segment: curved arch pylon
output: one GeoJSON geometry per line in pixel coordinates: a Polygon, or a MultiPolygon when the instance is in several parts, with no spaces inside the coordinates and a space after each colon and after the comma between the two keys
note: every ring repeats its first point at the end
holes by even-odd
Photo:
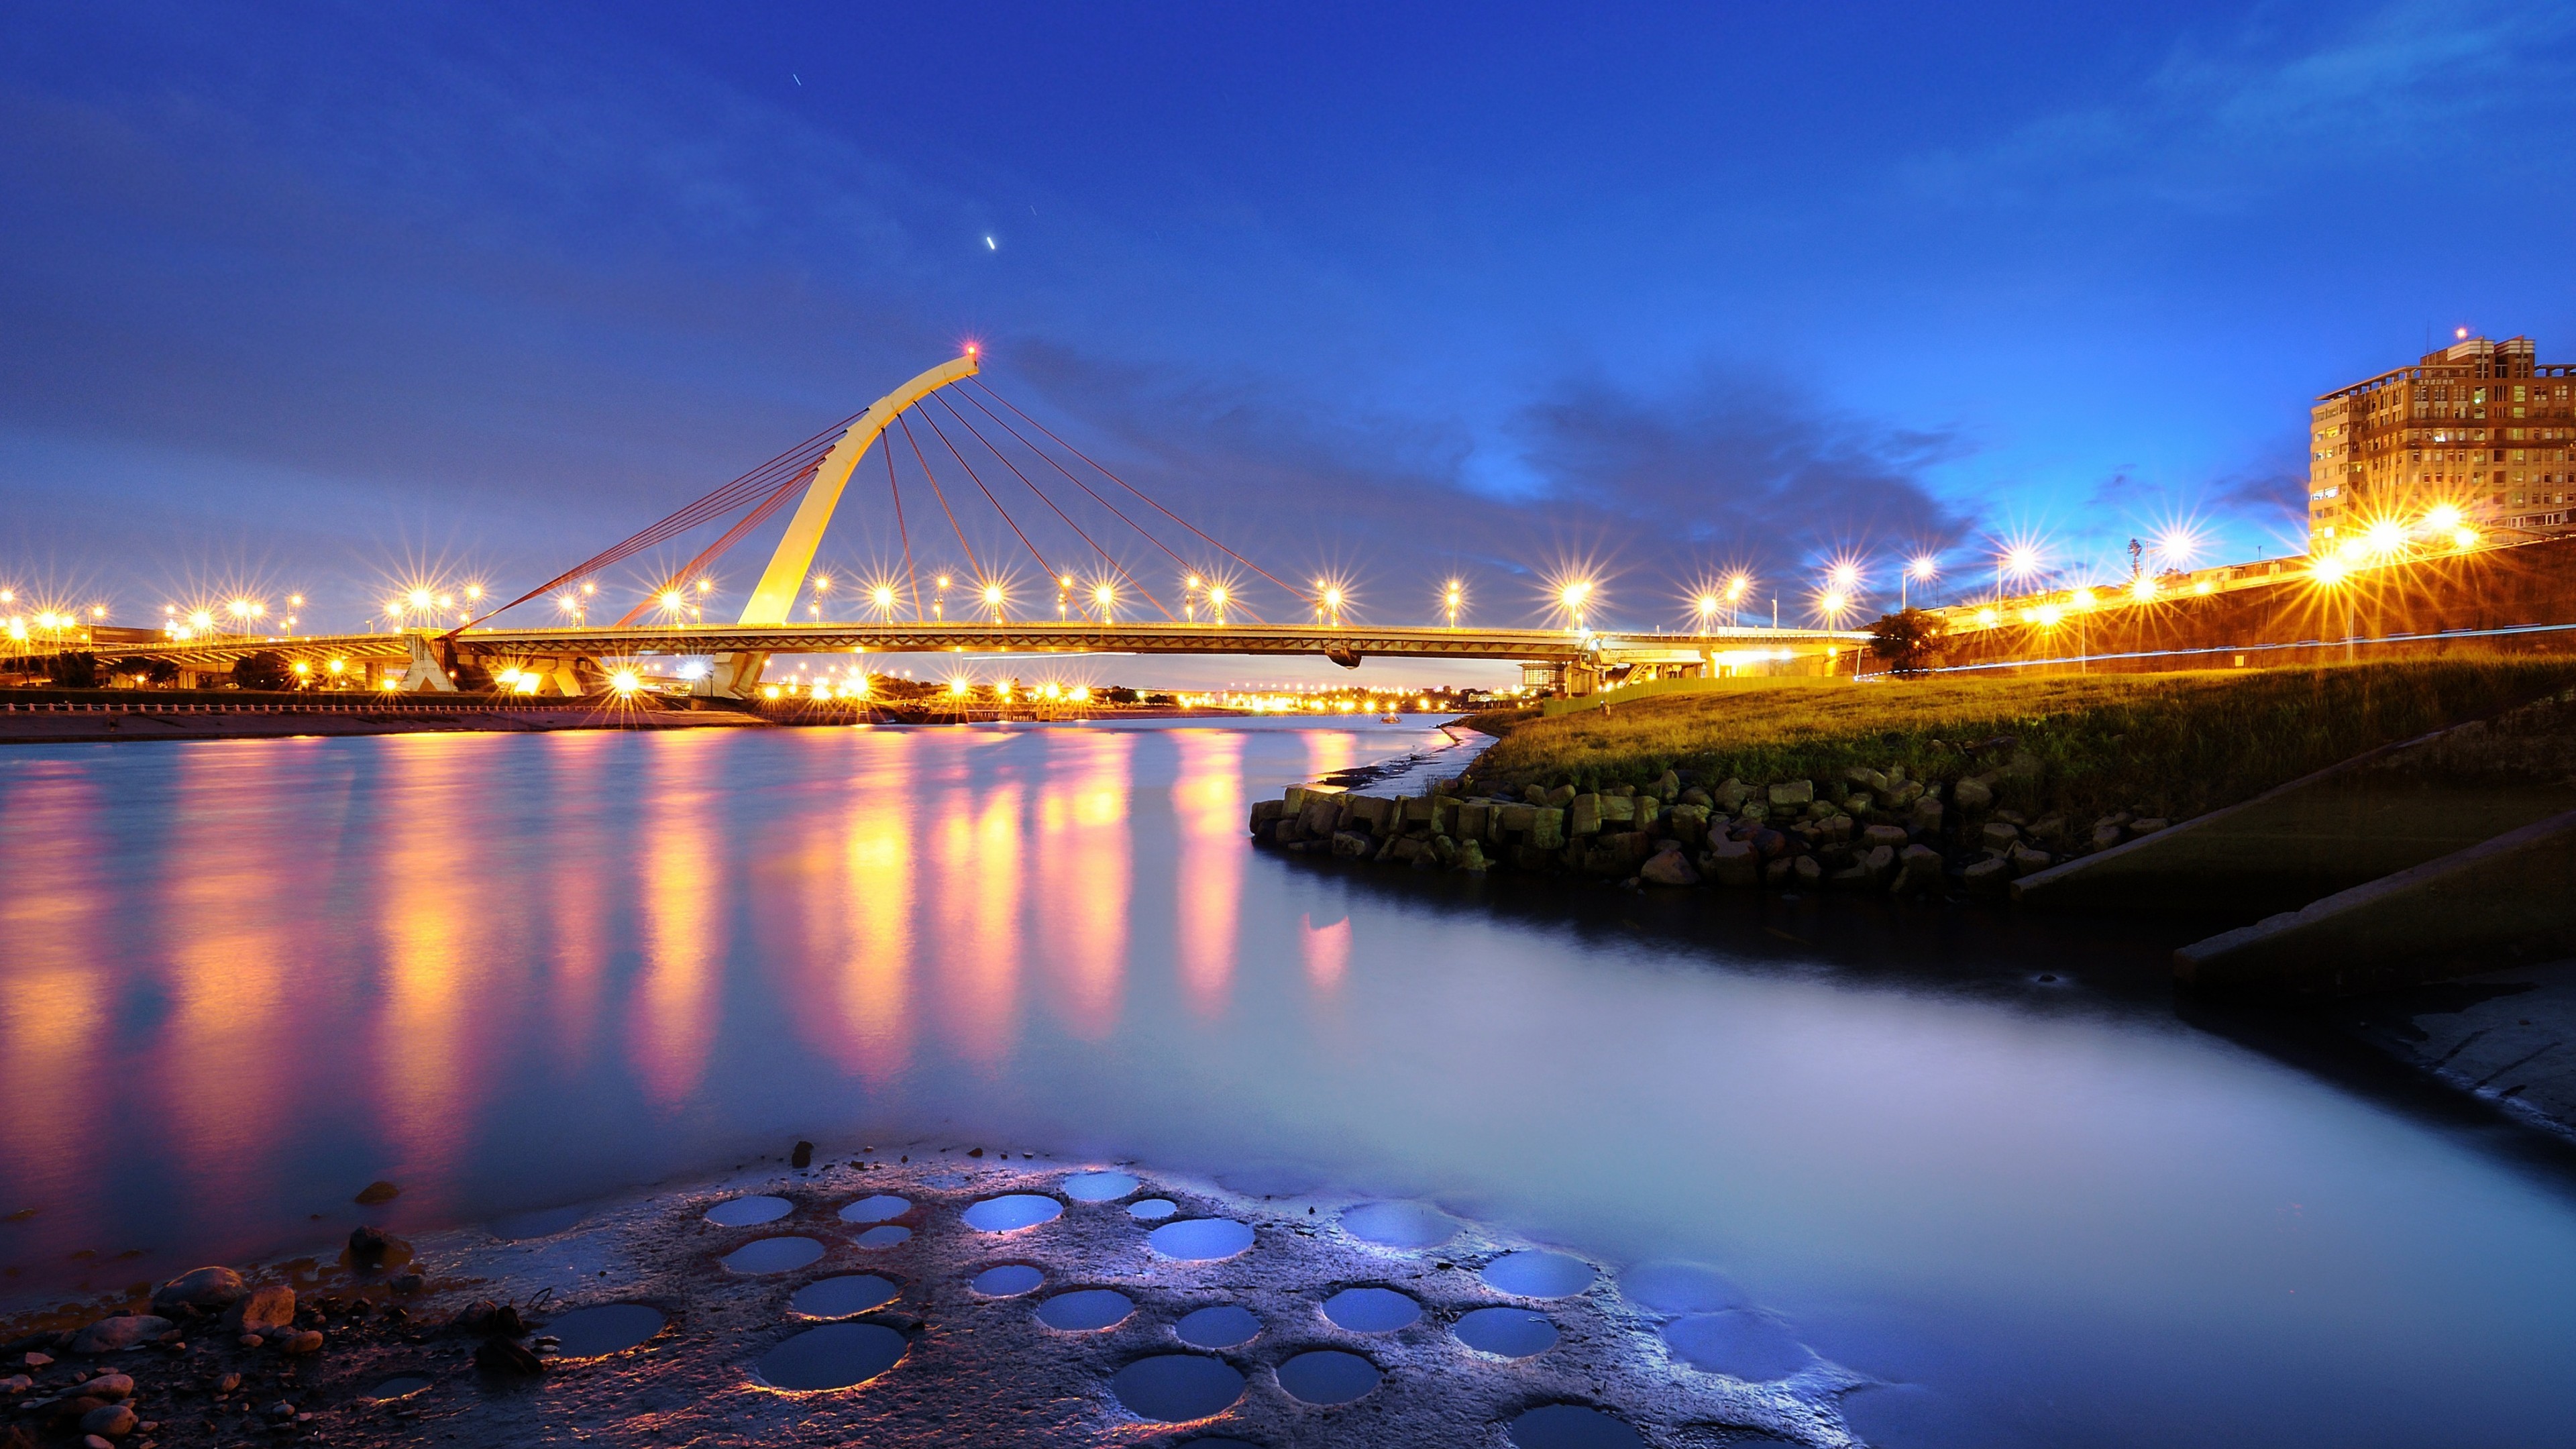
{"type": "Polygon", "coordinates": [[[970,345],[962,355],[922,372],[876,401],[843,435],[823,457],[801,503],[737,621],[745,625],[781,625],[788,620],[839,499],[861,457],[901,412],[940,388],[979,372],[978,348],[970,345]]]}

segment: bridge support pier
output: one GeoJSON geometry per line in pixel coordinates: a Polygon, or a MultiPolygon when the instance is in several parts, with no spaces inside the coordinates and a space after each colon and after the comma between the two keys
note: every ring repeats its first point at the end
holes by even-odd
{"type": "Polygon", "coordinates": [[[764,651],[743,651],[716,655],[706,676],[699,680],[692,692],[698,696],[741,700],[755,698],[760,680],[770,655],[764,651]]]}
{"type": "Polygon", "coordinates": [[[430,646],[430,636],[421,631],[412,631],[405,634],[410,660],[400,688],[406,692],[433,692],[456,693],[457,686],[430,646]]]}

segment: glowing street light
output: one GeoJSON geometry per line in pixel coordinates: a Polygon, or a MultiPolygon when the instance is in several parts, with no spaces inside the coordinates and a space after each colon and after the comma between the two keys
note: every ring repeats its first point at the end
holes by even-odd
{"type": "Polygon", "coordinates": [[[1914,557],[1900,576],[1900,613],[1910,608],[1910,584],[1917,581],[1929,583],[1937,576],[1937,562],[1933,557],[1926,555],[1914,557]]]}
{"type": "Polygon", "coordinates": [[[1702,634],[1706,634],[1713,626],[1713,618],[1720,606],[1720,600],[1714,593],[1702,593],[1695,602],[1702,634]]]}
{"type": "Polygon", "coordinates": [[[1116,598],[1114,588],[1105,582],[1095,586],[1092,594],[1094,605],[1099,610],[1101,622],[1105,624],[1112,622],[1112,613],[1116,598]]]}
{"type": "Polygon", "coordinates": [[[1997,573],[1996,596],[1999,600],[2004,596],[2004,580],[2008,576],[2017,583],[2027,580],[2041,568],[2040,551],[2032,544],[2020,543],[2008,546],[1997,558],[1997,573]]]}
{"type": "Polygon", "coordinates": [[[873,607],[878,611],[883,622],[891,622],[895,601],[895,592],[887,585],[881,584],[872,588],[870,596],[873,607]]]}
{"type": "Polygon", "coordinates": [[[1227,587],[1221,583],[1210,585],[1208,592],[1209,601],[1216,624],[1221,627],[1226,623],[1225,614],[1230,595],[1227,587]]]}
{"type": "Polygon", "coordinates": [[[1560,589],[1559,602],[1571,621],[1571,627],[1578,633],[1585,632],[1585,612],[1594,587],[1590,581],[1578,580],[1565,585],[1560,589]]]}
{"type": "Polygon", "coordinates": [[[1463,603],[1463,583],[1453,578],[1444,585],[1443,600],[1448,627],[1454,629],[1458,627],[1460,611],[1463,603]]]}
{"type": "Polygon", "coordinates": [[[988,582],[982,587],[981,596],[985,608],[990,611],[993,622],[997,624],[1005,621],[1006,592],[999,582],[988,582]]]}

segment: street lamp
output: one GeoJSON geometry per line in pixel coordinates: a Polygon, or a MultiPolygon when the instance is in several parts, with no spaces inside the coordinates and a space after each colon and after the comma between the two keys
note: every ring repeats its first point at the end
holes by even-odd
{"type": "Polygon", "coordinates": [[[1572,629],[1577,633],[1585,632],[1585,611],[1593,590],[1592,582],[1579,580],[1564,585],[1560,592],[1560,604],[1569,616],[1572,629]]]}
{"type": "Polygon", "coordinates": [[[1721,603],[1715,594],[1701,593],[1696,602],[1701,633],[1705,635],[1711,630],[1713,617],[1721,603]]]}
{"type": "Polygon", "coordinates": [[[1227,586],[1221,583],[1210,585],[1208,595],[1215,623],[1222,628],[1226,622],[1225,614],[1230,595],[1227,586]]]}
{"type": "Polygon", "coordinates": [[[1093,593],[1093,601],[1099,611],[1101,622],[1106,625],[1112,622],[1112,612],[1116,597],[1114,589],[1110,584],[1104,582],[1095,586],[1093,593]]]}
{"type": "Polygon", "coordinates": [[[1443,600],[1447,624],[1453,630],[1458,627],[1459,616],[1463,601],[1463,583],[1453,578],[1444,585],[1443,600]]]}
{"type": "Polygon", "coordinates": [[[1730,577],[1725,587],[1724,598],[1728,606],[1731,623],[1737,626],[1741,625],[1741,602],[1748,591],[1751,582],[1748,575],[1738,572],[1730,577]]]}
{"type": "Polygon", "coordinates": [[[982,588],[981,595],[984,606],[991,612],[993,622],[997,624],[1004,622],[1006,599],[1005,589],[997,582],[988,582],[982,588]]]}
{"type": "Polygon", "coordinates": [[[1900,592],[1900,613],[1910,609],[1910,584],[1915,581],[1930,582],[1937,576],[1936,560],[1929,555],[1914,558],[1901,575],[1900,592]]]}

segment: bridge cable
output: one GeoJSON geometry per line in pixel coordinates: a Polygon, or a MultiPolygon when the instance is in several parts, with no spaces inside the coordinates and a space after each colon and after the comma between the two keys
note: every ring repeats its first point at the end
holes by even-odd
{"type": "Polygon", "coordinates": [[[916,620],[919,615],[918,581],[901,505],[890,438],[881,431],[880,435],[901,543],[909,592],[915,608],[916,620]]]}
{"type": "Polygon", "coordinates": [[[571,581],[593,573],[749,504],[773,487],[782,468],[799,472],[811,467],[862,414],[853,414],[604,550],[530,590],[444,633],[441,638],[451,640],[467,629],[571,581]]]}
{"type": "Polygon", "coordinates": [[[925,411],[925,423],[948,449],[978,488],[996,509],[1006,524],[1030,552],[1042,570],[1048,570],[1050,578],[1054,576],[1050,567],[1011,516],[962,456],[929,414],[925,411]]]}
{"type": "Polygon", "coordinates": [[[1302,602],[1308,597],[1304,592],[1287,584],[1168,509],[1107,468],[1062,439],[977,378],[964,379],[992,397],[1032,427],[1161,513],[1302,602]]]}
{"type": "MultiPolygon", "coordinates": [[[[812,480],[819,465],[819,459],[773,491],[715,541],[694,557],[665,583],[665,589],[683,588],[748,533],[801,493],[812,480]]],[[[610,627],[628,628],[653,605],[653,596],[648,594],[610,627]]]]}
{"type": "MultiPolygon", "coordinates": [[[[955,518],[954,514],[918,446],[917,440],[911,433],[906,419],[899,413],[896,419],[943,510],[969,560],[970,568],[980,575],[983,571],[955,518]]],[[[916,622],[920,622],[916,582],[915,586],[916,622]]]]}
{"type": "MultiPolygon", "coordinates": [[[[1026,438],[1010,427],[1008,422],[994,414],[969,393],[968,398],[969,402],[1034,455],[1045,459],[1061,474],[1071,481],[1087,495],[1169,557],[1186,574],[1193,574],[1197,572],[1190,564],[1166,545],[1157,537],[1130,518],[1085,484],[1077,477],[1066,470],[1043,452],[1030,444],[1026,438]]],[[[1013,463],[962,414],[958,412],[946,398],[942,397],[939,401],[957,415],[959,421],[989,449],[1009,467],[1033,493],[1037,493],[1043,500],[1045,496],[1026,475],[1021,473],[1013,463]]],[[[1169,617],[1167,608],[1165,617],[1169,617]]],[[[1157,608],[1161,607],[1157,600],[1157,608]]],[[[1086,542],[1090,541],[1086,535],[1086,542]]],[[[1141,583],[1138,587],[1142,591],[1141,583]]]]}
{"type": "MultiPolygon", "coordinates": [[[[1170,611],[1106,550],[1094,540],[1049,497],[1039,490],[986,439],[973,428],[972,424],[943,399],[939,399],[943,406],[948,407],[954,417],[990,451],[999,459],[1052,511],[1087,544],[1092,547],[1118,576],[1126,581],[1153,604],[1158,611],[1164,614],[1167,621],[1171,619],[1170,611]]],[[[935,420],[925,411],[925,419],[935,430],[939,431],[935,420]]],[[[961,466],[966,466],[962,455],[958,455],[961,466]]],[[[950,443],[952,454],[956,451],[952,442],[950,443]]],[[[941,435],[943,442],[947,441],[943,431],[941,435]]],[[[995,506],[1000,507],[996,499],[995,506]]]]}

